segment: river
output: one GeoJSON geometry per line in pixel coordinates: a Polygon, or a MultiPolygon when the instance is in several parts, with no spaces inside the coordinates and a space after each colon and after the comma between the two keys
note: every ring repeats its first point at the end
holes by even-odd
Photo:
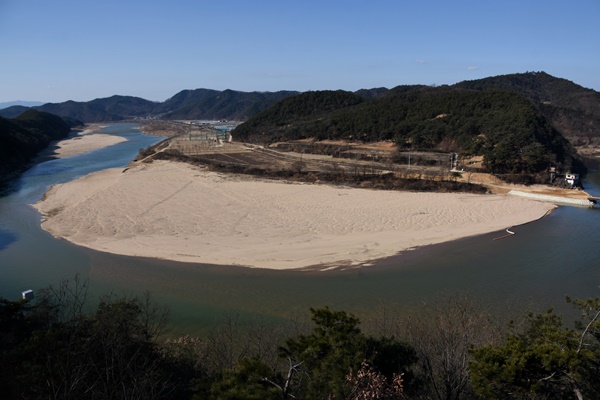
{"type": "MultiPolygon", "coordinates": [[[[442,297],[468,293],[481,304],[520,310],[530,308],[538,310],[552,306],[559,310],[568,310],[563,297],[583,298],[600,295],[600,209],[561,207],[541,220],[514,228],[515,235],[503,240],[494,240],[501,232],[426,247],[376,262],[374,266],[346,272],[295,272],[183,263],[113,255],[82,248],[52,237],[40,228],[40,214],[29,205],[40,199],[49,186],[68,181],[95,171],[113,167],[123,167],[142,149],[161,139],[140,134],[134,124],[111,124],[102,133],[124,136],[128,141],[78,156],[41,162],[26,172],[14,183],[15,191],[0,199],[0,297],[16,300],[26,288],[36,290],[79,275],[88,281],[92,300],[105,293],[138,294],[149,291],[157,302],[169,306],[175,333],[193,333],[205,332],[226,314],[235,314],[242,320],[272,323],[308,314],[308,307],[328,306],[353,312],[365,320],[379,318],[384,311],[402,315],[419,312],[422,303],[442,297]]],[[[600,195],[600,173],[587,175],[584,183],[588,193],[600,195]]]]}

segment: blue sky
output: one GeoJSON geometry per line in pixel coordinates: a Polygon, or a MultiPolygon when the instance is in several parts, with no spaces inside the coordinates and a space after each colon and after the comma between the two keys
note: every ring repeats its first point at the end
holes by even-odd
{"type": "Polygon", "coordinates": [[[69,100],[86,101],[116,94],[137,96],[161,102],[184,89],[206,88],[250,91],[356,89],[407,84],[452,84],[460,81],[527,71],[542,71],[600,91],[600,0],[441,1],[393,0],[297,1],[226,0],[203,1],[171,0],[167,1],[109,0],[0,0],[0,101],[27,100],[58,102],[69,100]]]}

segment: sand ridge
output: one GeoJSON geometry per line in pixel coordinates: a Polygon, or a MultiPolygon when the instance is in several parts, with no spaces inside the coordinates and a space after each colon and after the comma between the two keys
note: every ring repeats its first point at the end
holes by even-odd
{"type": "Polygon", "coordinates": [[[64,238],[76,244],[111,253],[167,259],[188,262],[246,266],[279,269],[294,269],[310,266],[355,265],[390,256],[407,249],[495,231],[540,218],[554,205],[500,195],[420,193],[347,188],[327,185],[285,183],[242,176],[217,173],[183,163],[156,161],[151,164],[137,164],[126,170],[112,169],[92,174],[71,182],[54,186],[35,207],[44,214],[43,228],[56,236],[64,238]]]}

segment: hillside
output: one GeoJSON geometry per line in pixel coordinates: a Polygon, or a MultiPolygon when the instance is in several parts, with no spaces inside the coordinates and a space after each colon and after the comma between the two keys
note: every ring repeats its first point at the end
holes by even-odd
{"type": "MultiPolygon", "coordinates": [[[[222,119],[233,120],[245,120],[261,111],[286,98],[299,93],[291,91],[267,92],[245,92],[229,90],[220,91],[205,89],[183,90],[164,102],[154,102],[137,97],[117,95],[85,102],[68,101],[61,103],[49,103],[31,108],[36,110],[76,119],[87,123],[94,122],[112,122],[130,119],[147,118],[180,119],[190,120],[199,119],[218,120],[222,119]]],[[[0,110],[0,117],[11,118],[15,117],[28,108],[21,106],[15,106],[0,110]]]]}
{"type": "Polygon", "coordinates": [[[65,117],[75,118],[84,122],[107,122],[116,121],[148,115],[156,107],[157,103],[135,97],[127,96],[119,96],[115,95],[108,98],[97,99],[87,102],[81,102],[69,101],[61,103],[48,103],[35,108],[35,109],[65,117]]]}
{"type": "Polygon", "coordinates": [[[29,107],[21,105],[15,105],[0,109],[0,117],[9,118],[14,118],[18,116],[24,112],[30,109],[29,107]]]}
{"type": "Polygon", "coordinates": [[[600,93],[583,87],[565,79],[555,77],[543,72],[527,72],[529,73],[504,75],[472,81],[467,81],[459,83],[454,87],[477,90],[508,90],[516,92],[528,98],[534,105],[552,124],[558,130],[576,146],[591,144],[600,145],[600,93]]]}
{"type": "MultiPolygon", "coordinates": [[[[583,170],[575,157],[574,146],[581,155],[600,158],[600,93],[542,72],[529,72],[462,82],[451,86],[432,87],[421,85],[401,85],[391,89],[383,88],[362,89],[353,93],[342,91],[321,91],[301,93],[291,91],[263,92],[218,91],[206,89],[184,90],[163,102],[154,102],[132,96],[115,96],[84,102],[47,103],[34,109],[87,122],[107,122],[131,119],[157,119],[183,120],[198,119],[247,121],[234,131],[236,139],[264,143],[308,138],[370,141],[393,140],[401,150],[450,151],[469,156],[484,156],[486,166],[492,171],[509,173],[539,171],[551,164],[562,168],[583,170]]],[[[0,116],[14,118],[27,108],[16,106],[0,110],[0,116]]]]}
{"type": "Polygon", "coordinates": [[[73,126],[77,125],[78,121],[69,120],[47,113],[34,110],[27,110],[16,118],[10,119],[0,117],[0,190],[7,180],[17,175],[31,160],[39,151],[43,149],[52,141],[61,139],[67,136],[73,126]]]}
{"type": "Polygon", "coordinates": [[[311,138],[318,140],[358,140],[367,142],[393,140],[401,150],[451,151],[467,155],[484,155],[484,164],[490,171],[498,173],[536,173],[544,170],[551,164],[563,169],[580,168],[574,157],[575,153],[571,145],[525,97],[510,91],[488,91],[468,90],[456,87],[401,86],[372,99],[365,99],[348,92],[313,92],[287,99],[244,123],[234,130],[233,134],[236,139],[264,143],[311,138]]]}
{"type": "Polygon", "coordinates": [[[0,110],[3,109],[10,107],[17,106],[23,106],[29,108],[29,107],[38,106],[44,104],[43,102],[35,101],[31,101],[15,100],[17,101],[1,102],[0,103],[0,110]]]}
{"type": "MultiPolygon", "coordinates": [[[[181,91],[163,102],[155,102],[132,96],[113,96],[85,102],[68,101],[61,103],[48,103],[34,108],[38,110],[77,119],[86,122],[106,122],[137,118],[233,120],[245,121],[286,98],[301,94],[294,91],[262,92],[247,92],[228,90],[195,89],[181,91]]],[[[529,72],[491,77],[477,80],[461,82],[450,87],[457,89],[480,91],[496,90],[516,92],[527,98],[544,117],[575,146],[594,144],[600,146],[600,93],[593,90],[584,88],[568,80],[552,76],[544,72],[529,72]]],[[[391,89],[381,88],[362,89],[352,93],[364,100],[381,100],[412,92],[429,91],[430,87],[422,85],[401,85],[391,89]]],[[[26,109],[23,105],[0,109],[0,117],[13,118],[26,109]]]]}
{"type": "Polygon", "coordinates": [[[289,91],[269,92],[243,92],[230,90],[218,91],[203,89],[187,90],[180,92],[157,107],[154,112],[166,119],[180,119],[185,120],[198,119],[219,120],[223,119],[240,121],[245,120],[278,102],[288,97],[298,94],[298,92],[289,91]]]}
{"type": "Polygon", "coordinates": [[[234,134],[237,140],[257,142],[272,142],[280,140],[287,140],[300,139],[319,135],[312,124],[333,113],[362,103],[366,100],[361,97],[352,93],[339,90],[340,91],[316,91],[306,92],[283,100],[272,107],[258,114],[235,129],[234,134]]]}

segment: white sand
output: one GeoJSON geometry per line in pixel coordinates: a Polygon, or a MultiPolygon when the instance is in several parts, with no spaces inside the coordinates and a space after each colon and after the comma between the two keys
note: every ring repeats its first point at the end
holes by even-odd
{"type": "Polygon", "coordinates": [[[36,207],[45,214],[44,229],[77,244],[106,252],[191,262],[287,269],[318,265],[324,267],[362,264],[412,248],[500,230],[540,218],[554,205],[500,195],[421,193],[342,188],[325,185],[293,184],[258,180],[236,175],[224,175],[173,162],[155,162],[147,165],[138,165],[127,170],[115,169],[99,172],[65,184],[54,186],[36,207]]]}
{"type": "Polygon", "coordinates": [[[71,138],[60,141],[56,144],[57,147],[52,155],[53,156],[59,158],[65,158],[86,153],[90,151],[106,147],[125,141],[127,140],[122,137],[112,135],[97,133],[96,132],[106,126],[93,124],[86,127],[86,129],[71,138]]]}

